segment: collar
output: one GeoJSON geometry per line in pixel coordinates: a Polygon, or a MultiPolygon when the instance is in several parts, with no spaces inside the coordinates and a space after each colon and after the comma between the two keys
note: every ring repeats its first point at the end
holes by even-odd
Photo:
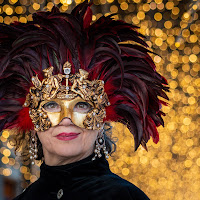
{"type": "Polygon", "coordinates": [[[110,173],[109,165],[107,161],[103,155],[101,158],[96,158],[96,160],[92,161],[93,156],[94,158],[94,153],[88,157],[82,160],[72,163],[64,165],[58,166],[49,166],[44,163],[40,166],[41,172],[40,177],[46,179],[51,182],[53,181],[60,180],[64,180],[64,184],[66,184],[66,182],[70,182],[74,180],[76,180],[82,177],[93,176],[99,176],[101,175],[110,173]]]}

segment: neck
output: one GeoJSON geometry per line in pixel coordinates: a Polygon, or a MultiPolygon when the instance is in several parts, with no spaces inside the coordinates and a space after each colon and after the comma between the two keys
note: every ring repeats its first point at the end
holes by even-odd
{"type": "Polygon", "coordinates": [[[50,154],[46,151],[43,148],[44,156],[44,160],[46,165],[51,166],[59,166],[68,164],[76,162],[88,157],[89,156],[94,152],[92,150],[90,153],[90,151],[86,153],[78,154],[80,155],[69,156],[65,157],[67,156],[54,155],[50,154]]]}

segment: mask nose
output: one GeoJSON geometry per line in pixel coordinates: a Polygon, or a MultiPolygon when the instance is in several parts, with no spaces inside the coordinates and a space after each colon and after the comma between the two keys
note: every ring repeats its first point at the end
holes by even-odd
{"type": "Polygon", "coordinates": [[[63,119],[67,118],[71,121],[72,116],[72,112],[71,109],[70,109],[65,106],[63,106],[61,110],[60,119],[60,121],[61,123],[63,119]]]}

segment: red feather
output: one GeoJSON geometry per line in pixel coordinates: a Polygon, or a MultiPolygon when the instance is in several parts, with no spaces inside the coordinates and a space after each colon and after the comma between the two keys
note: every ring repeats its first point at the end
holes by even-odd
{"type": "Polygon", "coordinates": [[[83,28],[85,29],[89,28],[90,24],[92,20],[92,11],[90,7],[88,7],[84,15],[83,20],[83,28]]]}

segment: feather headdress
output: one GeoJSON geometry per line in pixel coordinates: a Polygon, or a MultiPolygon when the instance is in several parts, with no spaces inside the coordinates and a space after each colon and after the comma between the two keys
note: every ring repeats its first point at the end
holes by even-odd
{"type": "Polygon", "coordinates": [[[10,25],[0,24],[0,130],[17,128],[19,132],[33,130],[33,125],[29,115],[29,109],[22,106],[31,85],[31,77],[37,74],[41,80],[43,76],[42,70],[52,66],[54,67],[54,74],[58,73],[62,73],[62,65],[68,60],[72,65],[72,73],[76,73],[81,68],[89,72],[89,80],[99,79],[105,81],[105,91],[107,94],[111,105],[106,108],[106,117],[105,121],[117,121],[127,125],[135,140],[135,150],[140,144],[145,145],[151,136],[156,144],[159,140],[159,136],[156,127],[163,124],[161,105],[166,103],[158,99],[159,96],[167,100],[168,98],[165,93],[168,89],[167,82],[163,76],[156,72],[154,63],[148,53],[147,46],[143,39],[143,36],[136,31],[137,27],[126,23],[120,20],[113,20],[111,15],[107,17],[103,16],[91,25],[92,17],[91,5],[86,1],[74,8],[71,14],[60,13],[57,7],[53,7],[52,12],[38,12],[32,15],[34,20],[25,24],[16,22],[10,25]],[[131,41],[136,44],[128,44],[127,41],[131,41]]]}

